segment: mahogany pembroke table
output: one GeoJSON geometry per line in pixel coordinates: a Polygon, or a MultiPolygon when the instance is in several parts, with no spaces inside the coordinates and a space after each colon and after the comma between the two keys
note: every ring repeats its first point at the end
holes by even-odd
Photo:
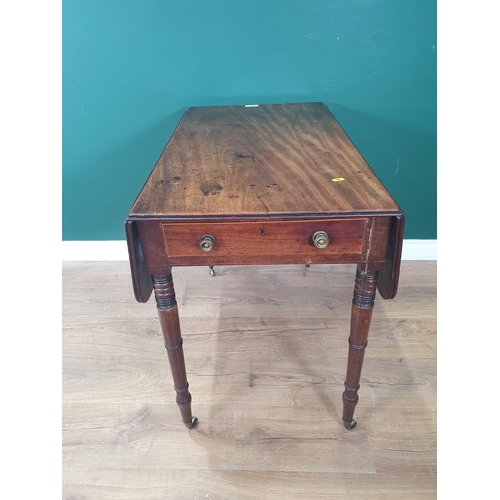
{"type": "Polygon", "coordinates": [[[198,423],[191,410],[191,398],[186,373],[178,312],[171,271],[173,266],[209,266],[211,274],[215,265],[325,264],[357,264],[352,306],[346,381],[343,396],[343,423],[348,430],[355,427],[354,410],[358,400],[359,383],[376,290],[385,299],[392,299],[396,295],[399,273],[405,215],[360,154],[324,103],[295,103],[290,104],[204,107],[191,107],[185,113],[133,205],[125,224],[134,293],[137,301],[146,302],[154,291],[161,326],[183,422],[190,429],[198,423]]]}

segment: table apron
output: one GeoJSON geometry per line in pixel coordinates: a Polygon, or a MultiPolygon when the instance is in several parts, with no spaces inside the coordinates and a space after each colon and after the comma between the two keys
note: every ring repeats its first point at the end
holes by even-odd
{"type": "Polygon", "coordinates": [[[373,263],[375,268],[385,262],[391,217],[378,217],[368,216],[363,217],[278,221],[206,222],[198,222],[150,220],[137,221],[146,267],[151,274],[156,273],[165,266],[227,265],[309,264],[373,263]],[[318,231],[325,231],[330,242],[326,248],[315,248],[312,236],[318,231]],[[211,235],[215,241],[213,249],[207,252],[200,249],[200,240],[205,235],[211,235]]]}

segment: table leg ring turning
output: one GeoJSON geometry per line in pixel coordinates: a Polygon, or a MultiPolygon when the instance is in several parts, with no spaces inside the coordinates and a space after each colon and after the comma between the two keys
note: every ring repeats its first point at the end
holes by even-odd
{"type": "Polygon", "coordinates": [[[187,379],[183,350],[183,340],[181,336],[180,325],[177,305],[173,283],[172,276],[173,275],[169,274],[158,278],[153,277],[153,285],[159,318],[164,339],[164,345],[166,349],[172,374],[176,396],[176,402],[179,407],[182,417],[183,422],[187,428],[192,429],[197,425],[198,419],[192,416],[191,407],[191,396],[187,379]]]}
{"type": "Polygon", "coordinates": [[[343,424],[346,429],[351,430],[356,426],[356,422],[353,417],[354,411],[359,399],[358,394],[361,372],[370,324],[374,303],[378,272],[363,272],[358,268],[356,275],[353,300],[352,304],[351,319],[350,336],[348,340],[349,346],[347,371],[345,385],[344,383],[345,390],[342,397],[343,401],[343,424]]]}

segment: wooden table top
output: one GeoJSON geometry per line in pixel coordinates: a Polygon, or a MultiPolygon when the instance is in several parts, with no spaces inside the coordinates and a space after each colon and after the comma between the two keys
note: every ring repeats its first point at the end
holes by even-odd
{"type": "Polygon", "coordinates": [[[250,106],[191,107],[186,112],[136,200],[130,213],[131,218],[158,217],[169,219],[187,218],[198,219],[307,217],[312,216],[346,215],[359,213],[388,214],[401,210],[350,140],[324,103],[298,103],[250,106]]]}

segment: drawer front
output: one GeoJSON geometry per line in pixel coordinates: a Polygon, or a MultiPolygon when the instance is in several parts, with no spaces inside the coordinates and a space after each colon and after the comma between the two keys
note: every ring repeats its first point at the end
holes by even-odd
{"type": "Polygon", "coordinates": [[[337,261],[342,261],[342,255],[348,261],[359,258],[363,251],[363,244],[368,218],[345,218],[340,219],[285,221],[202,223],[162,223],[162,230],[164,239],[166,256],[174,262],[187,258],[191,261],[198,257],[201,263],[210,262],[243,262],[302,262],[329,261],[333,257],[338,257],[337,261]],[[329,241],[325,248],[316,248],[312,237],[318,232],[325,232],[329,241]],[[205,251],[200,248],[200,242],[204,236],[212,236],[214,246],[210,249],[210,238],[205,239],[207,243],[205,251]]]}

